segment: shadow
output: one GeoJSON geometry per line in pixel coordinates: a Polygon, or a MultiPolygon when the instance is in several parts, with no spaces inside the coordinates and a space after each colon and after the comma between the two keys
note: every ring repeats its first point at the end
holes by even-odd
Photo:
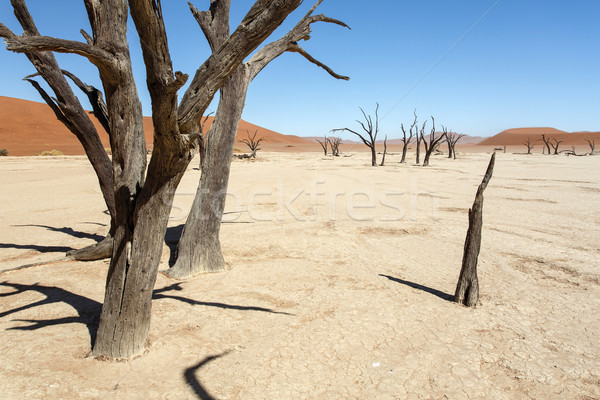
{"type": "Polygon", "coordinates": [[[216,400],[216,398],[209,394],[200,382],[196,376],[196,372],[209,363],[230,353],[230,351],[227,351],[220,354],[206,357],[206,358],[196,365],[185,370],[184,376],[188,384],[192,389],[200,400],[216,400]]]}
{"type": "Polygon", "coordinates": [[[77,316],[52,319],[35,320],[19,319],[14,320],[28,323],[31,325],[9,328],[9,330],[35,330],[50,326],[65,324],[78,323],[85,324],[89,332],[92,346],[96,337],[102,305],[96,301],[76,294],[54,286],[46,286],[38,284],[28,285],[6,282],[0,282],[0,286],[13,288],[14,292],[4,293],[0,293],[0,298],[16,295],[28,291],[35,291],[45,296],[45,299],[6,311],[0,313],[0,318],[21,311],[44,305],[63,302],[74,308],[77,312],[77,316]]]}
{"type": "Polygon", "coordinates": [[[165,244],[169,247],[170,253],[168,264],[171,268],[175,264],[177,257],[177,247],[185,225],[181,224],[173,227],[168,227],[165,236],[165,244]]]}
{"type": "Polygon", "coordinates": [[[37,251],[41,253],[50,253],[54,252],[65,253],[72,250],[76,250],[74,248],[67,246],[54,246],[32,245],[34,244],[25,245],[9,243],[0,243],[0,249],[5,248],[9,248],[27,250],[33,250],[37,251]]]}
{"type": "Polygon", "coordinates": [[[454,297],[453,295],[422,285],[409,281],[404,280],[383,274],[379,274],[379,275],[397,283],[403,284],[416,289],[429,293],[447,301],[453,301],[454,297]]]}
{"type": "Polygon", "coordinates": [[[277,311],[270,309],[261,307],[232,305],[223,303],[211,302],[204,302],[179,296],[164,294],[166,292],[183,290],[180,283],[176,283],[161,289],[156,289],[153,293],[153,299],[171,299],[184,302],[191,305],[196,306],[196,305],[210,307],[242,311],[254,311],[285,315],[295,315],[285,312],[277,311]]]}
{"type": "Polygon", "coordinates": [[[26,225],[12,225],[18,227],[40,227],[55,232],[59,232],[64,233],[73,237],[78,238],[90,239],[99,242],[104,239],[104,236],[96,234],[92,234],[80,231],[75,230],[69,227],[65,227],[59,228],[45,225],[30,224],[26,225]]]}

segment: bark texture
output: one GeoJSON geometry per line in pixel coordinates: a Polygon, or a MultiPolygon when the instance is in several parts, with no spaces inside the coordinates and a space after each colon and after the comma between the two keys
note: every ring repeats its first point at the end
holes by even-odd
{"type": "MultiPolygon", "coordinates": [[[[336,78],[343,79],[349,78],[334,73],[329,67],[304,53],[298,42],[310,38],[310,25],[314,22],[322,21],[347,26],[341,22],[321,15],[313,16],[313,12],[323,0],[319,0],[299,22],[296,26],[280,39],[264,46],[248,61],[238,67],[221,88],[220,100],[214,122],[207,136],[206,151],[201,167],[202,174],[195,198],[177,247],[177,257],[174,265],[166,272],[170,276],[181,280],[202,272],[213,272],[225,269],[226,265],[221,249],[219,236],[226,195],[235,140],[250,83],[271,61],[288,51],[298,52],[313,63],[323,68],[336,78]]],[[[224,19],[224,9],[215,8],[209,18],[191,5],[191,10],[208,40],[212,50],[216,52],[229,37],[228,25],[214,22],[224,19]]],[[[254,155],[260,142],[248,134],[248,145],[254,155]]]]}
{"type": "Polygon", "coordinates": [[[480,252],[481,241],[483,201],[484,200],[483,193],[492,176],[495,160],[495,153],[493,153],[481,184],[479,185],[472,208],[469,211],[469,225],[465,241],[462,266],[454,297],[455,302],[471,307],[476,306],[479,298],[479,287],[477,273],[477,266],[478,256],[480,252]]]}
{"type": "MultiPolygon", "coordinates": [[[[24,53],[38,72],[25,78],[40,94],[43,99],[51,108],[58,119],[75,135],[82,146],[97,176],[101,192],[111,217],[110,230],[106,238],[100,243],[67,253],[68,258],[79,260],[93,260],[110,257],[111,251],[111,239],[115,228],[114,223],[115,204],[113,182],[113,173],[110,159],[105,151],[95,127],[65,78],[65,75],[70,77],[80,88],[86,92],[95,111],[95,115],[110,135],[110,129],[107,124],[106,117],[95,110],[103,104],[101,92],[90,86],[84,84],[72,74],[61,69],[52,52],[48,51],[34,51],[24,53]],[[55,94],[55,99],[51,98],[32,77],[41,76],[47,83],[55,94]]],[[[11,0],[15,15],[23,29],[23,34],[20,38],[35,38],[41,36],[28,10],[24,0],[11,0]]],[[[7,39],[14,39],[19,38],[4,26],[0,35],[7,39]]]]}

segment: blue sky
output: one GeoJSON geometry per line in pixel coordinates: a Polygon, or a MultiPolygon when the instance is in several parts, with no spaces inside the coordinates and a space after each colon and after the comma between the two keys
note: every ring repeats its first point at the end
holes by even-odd
{"type": "MultiPolygon", "coordinates": [[[[341,74],[350,76],[350,81],[338,81],[297,54],[285,54],[268,66],[251,84],[243,116],[245,120],[282,133],[304,136],[321,136],[333,128],[355,127],[362,106],[367,112],[374,112],[376,101],[380,104],[381,134],[393,138],[401,136],[400,123],[410,124],[415,107],[421,121],[433,114],[437,122],[459,132],[475,136],[490,136],[510,127],[549,126],[568,131],[589,130],[600,131],[600,22],[600,2],[596,0],[556,1],[551,0],[361,1],[326,0],[316,12],[345,21],[352,29],[322,23],[314,24],[311,41],[299,43],[315,57],[341,74]]],[[[173,61],[176,68],[191,75],[209,54],[209,49],[184,0],[170,0],[163,3],[173,61]]],[[[64,0],[49,6],[48,0],[28,0],[28,5],[42,34],[80,40],[79,29],[89,30],[83,2],[76,0],[64,0]]],[[[41,101],[37,93],[20,78],[35,71],[23,55],[8,52],[0,48],[1,95],[41,101]]],[[[131,25],[129,33],[136,80],[146,115],[150,115],[150,104],[145,85],[145,75],[135,29],[131,25]]],[[[86,82],[101,87],[95,69],[84,59],[71,55],[59,55],[61,66],[76,73],[86,82]]],[[[16,33],[22,33],[8,0],[0,2],[0,20],[16,33]]],[[[269,40],[274,40],[286,32],[312,6],[313,1],[305,0],[300,7],[269,40]]],[[[232,23],[238,23],[250,6],[250,1],[233,0],[232,5],[232,23]]],[[[199,9],[207,9],[209,0],[192,0],[199,9]]],[[[216,110],[216,101],[209,109],[216,110]]]]}

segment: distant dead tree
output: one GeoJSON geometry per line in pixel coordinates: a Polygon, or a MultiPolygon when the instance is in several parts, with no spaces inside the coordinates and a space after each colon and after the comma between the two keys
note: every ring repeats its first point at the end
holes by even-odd
{"type": "Polygon", "coordinates": [[[555,138],[553,138],[554,143],[550,142],[550,147],[551,145],[554,151],[553,155],[558,155],[559,153],[558,148],[559,150],[559,145],[564,141],[559,140],[555,138]]]}
{"type": "Polygon", "coordinates": [[[446,128],[443,128],[444,132],[440,137],[436,137],[435,125],[435,121],[432,115],[432,127],[431,132],[429,136],[429,142],[425,139],[421,131],[421,138],[424,143],[426,154],[423,162],[423,166],[428,166],[430,157],[433,152],[437,150],[441,142],[446,136],[446,128]]]}
{"type": "Polygon", "coordinates": [[[327,156],[328,152],[328,145],[329,141],[326,135],[325,134],[324,139],[322,142],[320,139],[316,139],[316,140],[320,145],[322,148],[324,152],[324,155],[327,156]]]}
{"type": "Polygon", "coordinates": [[[551,154],[550,139],[545,136],[545,134],[542,134],[542,138],[541,139],[544,143],[545,147],[543,149],[543,154],[545,154],[545,150],[547,150],[547,154],[549,155],[551,154]]]}
{"type": "Polygon", "coordinates": [[[529,136],[526,141],[526,142],[522,143],[527,147],[527,154],[531,154],[531,150],[534,148],[534,144],[531,142],[531,138],[529,136]]]}
{"type": "Polygon", "coordinates": [[[256,158],[256,152],[260,149],[259,144],[265,140],[263,136],[257,139],[255,138],[258,132],[256,129],[252,136],[250,136],[250,132],[246,130],[247,134],[247,138],[241,140],[240,142],[246,144],[249,148],[251,152],[250,158],[256,158]]]}
{"type": "Polygon", "coordinates": [[[477,273],[477,263],[480,250],[481,242],[483,199],[483,193],[492,176],[495,160],[495,151],[491,157],[489,164],[481,184],[479,185],[472,208],[469,211],[469,225],[465,241],[461,270],[454,297],[455,302],[463,304],[470,307],[476,306],[479,298],[479,289],[477,273]]]}
{"type": "MultiPolygon", "coordinates": [[[[405,163],[406,155],[408,148],[409,145],[413,137],[413,130],[416,126],[417,124],[417,120],[416,109],[414,112],[414,117],[415,117],[413,122],[409,129],[409,135],[407,138],[407,134],[403,124],[401,124],[401,128],[403,133],[403,137],[402,140],[403,144],[402,155],[400,163],[405,163]]],[[[417,130],[417,135],[418,137],[418,132],[417,130]]],[[[418,127],[416,129],[418,130],[418,127]]]]}
{"type": "Polygon", "coordinates": [[[333,156],[339,157],[339,147],[341,143],[342,139],[339,137],[329,137],[328,140],[331,148],[331,152],[333,156]]]}
{"type": "Polygon", "coordinates": [[[365,131],[366,135],[360,133],[354,130],[347,128],[338,128],[331,130],[331,132],[346,131],[350,132],[359,137],[362,141],[371,151],[371,158],[372,166],[377,166],[377,159],[376,152],[375,148],[377,135],[379,131],[379,119],[378,114],[379,104],[377,103],[375,114],[375,122],[374,124],[371,115],[367,115],[361,107],[360,109],[366,122],[357,121],[361,126],[361,128],[365,131]]]}
{"type": "Polygon", "coordinates": [[[420,153],[421,141],[424,141],[424,133],[426,126],[427,120],[425,120],[420,130],[421,131],[416,130],[416,164],[419,165],[420,163],[420,153]]]}
{"type": "Polygon", "coordinates": [[[387,136],[386,134],[384,141],[384,150],[381,163],[380,162],[380,166],[384,166],[385,158],[387,150],[387,136]]]}
{"type": "Polygon", "coordinates": [[[593,139],[586,139],[586,141],[588,144],[590,148],[590,155],[593,155],[595,150],[595,140],[593,139]]]}
{"type": "Polygon", "coordinates": [[[455,132],[448,132],[448,130],[444,128],[444,133],[446,137],[446,141],[448,146],[448,152],[449,150],[448,158],[451,158],[456,159],[456,156],[455,147],[459,140],[465,136],[464,134],[459,134],[455,132]]]}

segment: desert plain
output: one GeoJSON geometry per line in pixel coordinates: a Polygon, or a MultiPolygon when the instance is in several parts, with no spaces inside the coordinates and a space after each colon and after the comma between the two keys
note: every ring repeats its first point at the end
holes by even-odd
{"type": "MultiPolygon", "coordinates": [[[[90,353],[103,297],[108,261],[78,262],[64,260],[65,251],[93,243],[105,234],[109,220],[93,171],[84,157],[0,157],[0,377],[0,399],[575,399],[600,399],[600,224],[600,156],[574,157],[498,153],[493,177],[485,193],[483,236],[479,261],[480,305],[470,309],[452,301],[460,269],[469,209],[488,162],[491,150],[474,152],[460,148],[457,161],[434,155],[429,167],[398,163],[399,153],[388,153],[384,167],[371,168],[368,153],[342,148],[343,156],[334,158],[317,152],[259,152],[256,160],[234,160],[220,241],[229,270],[178,281],[159,274],[154,293],[150,338],[145,353],[125,361],[95,359],[90,353]]],[[[165,270],[196,190],[200,172],[197,159],[191,163],[175,197],[160,269],[165,270]]]]}

